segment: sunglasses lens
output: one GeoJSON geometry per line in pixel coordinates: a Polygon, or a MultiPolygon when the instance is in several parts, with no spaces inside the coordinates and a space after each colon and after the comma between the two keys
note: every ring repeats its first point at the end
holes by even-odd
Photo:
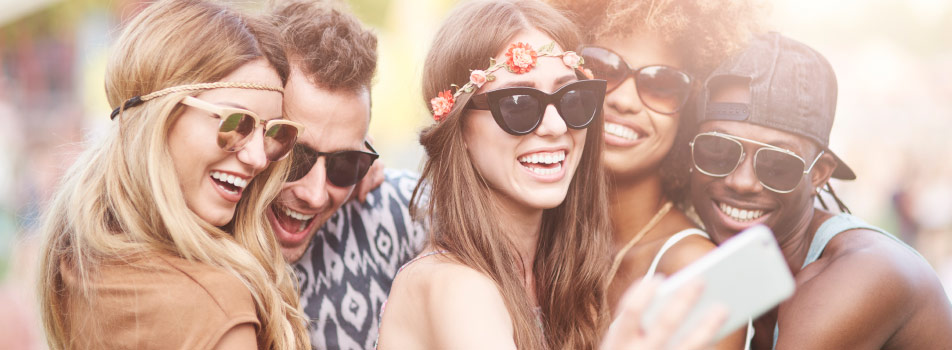
{"type": "Polygon", "coordinates": [[[517,133],[526,133],[534,129],[541,120],[542,114],[540,103],[536,97],[522,94],[516,94],[501,97],[496,104],[502,120],[508,128],[517,133]]]}
{"type": "Polygon", "coordinates": [[[628,68],[623,59],[613,52],[597,47],[585,47],[580,51],[585,63],[583,68],[590,69],[595,79],[607,80],[607,90],[610,91],[617,87],[621,82],[627,78],[628,72],[628,68]]]}
{"type": "Polygon", "coordinates": [[[240,113],[234,113],[222,118],[218,134],[218,144],[224,151],[233,152],[240,149],[247,141],[249,136],[255,130],[255,118],[249,115],[240,113]]]}
{"type": "Polygon", "coordinates": [[[577,129],[587,127],[594,118],[599,107],[602,103],[601,95],[596,89],[585,87],[579,87],[579,88],[567,91],[561,98],[559,110],[567,126],[577,129]]]}
{"type": "Polygon", "coordinates": [[[366,174],[374,160],[372,156],[368,154],[356,151],[344,151],[330,155],[327,160],[327,176],[329,181],[334,185],[338,187],[346,187],[354,185],[362,179],[366,174]]]}
{"type": "Polygon", "coordinates": [[[291,153],[291,164],[288,177],[286,182],[293,182],[299,180],[308,174],[316,162],[317,160],[317,153],[313,150],[305,146],[299,144],[295,144],[291,153]]]}
{"type": "Polygon", "coordinates": [[[270,161],[277,161],[283,159],[293,147],[297,138],[299,132],[298,128],[288,124],[273,124],[265,133],[265,154],[270,161]]]}
{"type": "Polygon", "coordinates": [[[698,169],[708,174],[715,176],[725,176],[734,170],[742,154],[743,149],[741,145],[735,141],[727,138],[711,135],[706,135],[702,134],[697,136],[694,141],[693,148],[693,157],[694,163],[698,169]]]}
{"type": "Polygon", "coordinates": [[[755,160],[755,171],[760,181],[765,185],[773,189],[780,191],[790,191],[796,188],[799,184],[801,180],[805,166],[804,162],[794,156],[784,152],[767,148],[762,148],[757,152],[755,160]]]}
{"type": "Polygon", "coordinates": [[[690,96],[691,88],[691,78],[686,74],[673,68],[662,66],[649,66],[640,70],[637,76],[637,87],[639,96],[646,106],[657,112],[667,114],[675,113],[683,106],[690,96]]]}

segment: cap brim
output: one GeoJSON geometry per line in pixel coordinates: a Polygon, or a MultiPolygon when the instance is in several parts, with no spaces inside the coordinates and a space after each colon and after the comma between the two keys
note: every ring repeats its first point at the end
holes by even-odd
{"type": "Polygon", "coordinates": [[[841,159],[834,153],[831,150],[827,149],[827,153],[833,156],[837,164],[837,166],[834,171],[832,175],[833,178],[844,180],[855,180],[856,176],[852,169],[841,159]]]}

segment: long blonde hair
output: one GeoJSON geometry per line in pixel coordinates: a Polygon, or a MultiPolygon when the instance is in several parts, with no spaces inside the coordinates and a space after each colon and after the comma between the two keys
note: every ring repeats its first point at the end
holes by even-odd
{"type": "MultiPolygon", "coordinates": [[[[581,161],[564,200],[557,208],[544,210],[536,257],[531,268],[536,281],[536,291],[541,309],[541,330],[523,282],[522,270],[512,268],[521,262],[511,238],[511,228],[502,226],[497,220],[500,208],[489,186],[473,166],[462,141],[462,119],[466,117],[463,107],[473,94],[465,93],[456,100],[455,107],[445,119],[423,130],[420,139],[428,157],[413,199],[414,210],[419,205],[422,192],[429,191],[423,213],[416,209],[414,215],[423,215],[431,222],[430,241],[435,247],[447,250],[462,263],[487,275],[495,281],[504,299],[514,326],[514,339],[519,349],[595,349],[607,319],[604,305],[609,231],[606,206],[605,183],[601,169],[602,122],[600,117],[589,127],[581,161]]],[[[553,38],[565,50],[573,50],[579,43],[576,27],[560,13],[543,3],[532,0],[492,0],[466,3],[455,9],[444,22],[434,40],[426,60],[423,79],[423,96],[430,99],[452,84],[461,86],[468,81],[470,70],[486,68],[489,58],[503,51],[513,36],[524,30],[537,29],[553,38]]]]}
{"type": "MultiPolygon", "coordinates": [[[[43,220],[44,245],[39,286],[39,295],[44,325],[50,347],[56,349],[68,347],[73,326],[66,319],[69,303],[89,301],[87,282],[96,275],[97,267],[106,261],[120,260],[140,254],[166,253],[224,269],[244,283],[252,294],[260,324],[257,335],[259,349],[299,349],[309,347],[305,318],[300,310],[293,276],[284,261],[263,213],[280,189],[288,165],[282,162],[271,166],[250,183],[238,204],[234,218],[223,230],[200,219],[186,204],[167,144],[168,130],[183,110],[178,103],[188,91],[159,97],[136,107],[124,110],[97,142],[89,145],[66,174],[43,220]],[[65,284],[61,263],[71,267],[79,277],[81,292],[70,294],[65,284]]],[[[289,68],[275,31],[265,22],[211,2],[199,0],[160,0],[147,7],[127,24],[108,63],[106,78],[106,91],[110,105],[118,106],[127,99],[173,86],[217,81],[251,60],[265,58],[285,81],[289,68]]]]}

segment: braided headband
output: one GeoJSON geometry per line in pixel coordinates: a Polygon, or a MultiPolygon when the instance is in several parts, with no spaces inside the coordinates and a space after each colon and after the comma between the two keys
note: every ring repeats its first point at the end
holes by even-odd
{"type": "Polygon", "coordinates": [[[566,66],[580,71],[587,76],[591,75],[580,66],[584,63],[584,59],[572,51],[554,52],[556,42],[551,42],[534,50],[528,43],[518,42],[510,45],[505,54],[506,62],[496,62],[494,58],[490,58],[490,67],[484,70],[472,70],[469,81],[461,87],[451,84],[451,88],[456,88],[455,93],[450,90],[439,92],[437,97],[432,98],[430,102],[434,119],[438,122],[442,121],[452,110],[456,99],[463,93],[471,93],[487,82],[496,80],[493,73],[504,67],[510,72],[516,74],[525,74],[535,67],[538,57],[560,57],[566,66]]]}
{"type": "Polygon", "coordinates": [[[234,88],[251,89],[273,91],[283,93],[283,88],[254,83],[230,82],[215,82],[213,83],[204,83],[174,86],[160,90],[144,95],[133,97],[123,103],[112,111],[110,119],[114,120],[123,110],[137,106],[152,99],[173,93],[188,91],[192,91],[207,90],[219,88],[234,88]]]}

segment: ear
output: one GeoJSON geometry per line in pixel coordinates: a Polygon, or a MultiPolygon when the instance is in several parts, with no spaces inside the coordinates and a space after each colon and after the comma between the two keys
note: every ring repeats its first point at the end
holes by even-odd
{"type": "Polygon", "coordinates": [[[835,160],[832,155],[828,153],[824,153],[816,163],[813,168],[810,174],[811,182],[814,189],[818,188],[827,182],[830,178],[837,165],[835,160]]]}

